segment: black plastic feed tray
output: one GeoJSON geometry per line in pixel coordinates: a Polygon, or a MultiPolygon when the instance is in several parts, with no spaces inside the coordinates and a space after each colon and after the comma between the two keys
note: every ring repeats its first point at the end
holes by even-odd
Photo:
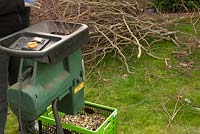
{"type": "Polygon", "coordinates": [[[13,34],[0,39],[0,50],[1,52],[11,56],[35,58],[42,58],[46,57],[51,61],[65,57],[69,55],[87,43],[89,39],[89,35],[88,26],[84,24],[74,23],[68,23],[56,21],[52,21],[48,20],[47,21],[43,21],[29,27],[13,34]],[[31,42],[37,43],[35,47],[34,44],[27,45],[29,44],[27,43],[33,43],[31,42]]]}

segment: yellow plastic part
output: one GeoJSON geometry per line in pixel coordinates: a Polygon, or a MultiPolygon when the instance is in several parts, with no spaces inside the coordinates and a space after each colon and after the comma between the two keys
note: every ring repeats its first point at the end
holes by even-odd
{"type": "Polygon", "coordinates": [[[27,44],[28,48],[34,49],[35,48],[38,46],[38,43],[33,41],[34,42],[28,42],[27,44]]]}

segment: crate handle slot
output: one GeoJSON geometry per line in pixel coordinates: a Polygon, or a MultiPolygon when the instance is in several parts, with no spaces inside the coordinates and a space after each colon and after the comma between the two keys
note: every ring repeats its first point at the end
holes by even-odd
{"type": "Polygon", "coordinates": [[[105,132],[110,125],[111,124],[110,121],[109,121],[103,131],[105,134],[105,132]]]}

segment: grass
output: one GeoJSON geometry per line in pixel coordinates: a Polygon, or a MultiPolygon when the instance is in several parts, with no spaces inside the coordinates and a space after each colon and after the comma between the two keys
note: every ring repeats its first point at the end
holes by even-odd
{"type": "Polygon", "coordinates": [[[14,115],[10,109],[9,108],[9,113],[7,117],[6,128],[5,134],[17,134],[18,132],[18,124],[16,116],[14,116],[14,115]]]}
{"type": "MultiPolygon", "coordinates": [[[[177,106],[184,105],[169,124],[169,117],[166,111],[172,116],[177,100],[178,93],[180,94],[185,98],[191,99],[195,104],[200,106],[200,89],[199,78],[200,72],[195,71],[195,69],[199,69],[199,65],[195,66],[194,70],[188,72],[173,69],[167,69],[164,62],[160,60],[156,60],[144,55],[141,59],[132,58],[129,63],[129,65],[135,67],[134,74],[127,74],[122,64],[118,59],[111,57],[107,57],[95,70],[91,79],[87,81],[86,99],[90,101],[115,107],[118,109],[118,132],[121,134],[127,134],[131,133],[140,134],[161,134],[165,133],[170,134],[184,134],[188,133],[193,134],[200,133],[198,129],[200,122],[199,118],[200,112],[187,105],[181,99],[177,106]],[[95,85],[93,81],[97,81],[95,85]],[[127,75],[127,77],[123,77],[127,75]]],[[[171,54],[172,50],[178,50],[171,42],[162,42],[154,46],[156,52],[164,57],[168,57],[174,60],[174,67],[176,59],[171,54]]],[[[198,63],[198,59],[200,54],[198,51],[193,54],[197,57],[193,59],[195,63],[198,63]]]]}
{"type": "MultiPolygon", "coordinates": [[[[85,99],[89,101],[114,107],[118,109],[118,133],[121,134],[200,134],[200,127],[199,129],[200,121],[199,119],[200,111],[193,108],[192,106],[200,107],[200,84],[199,80],[200,74],[200,52],[196,48],[190,56],[178,58],[172,55],[172,51],[178,51],[186,48],[183,47],[179,48],[170,42],[163,41],[151,46],[155,54],[163,58],[169,58],[172,68],[166,68],[164,60],[157,60],[146,55],[142,55],[141,59],[136,59],[136,55],[133,55],[128,62],[129,66],[134,70],[134,74],[128,74],[124,65],[119,58],[109,54],[101,63],[100,65],[96,67],[91,75],[86,81],[85,99]],[[186,60],[194,62],[192,70],[183,70],[177,67],[177,62],[186,60]],[[191,106],[184,101],[185,98],[190,99],[192,102],[191,106]],[[184,97],[178,101],[176,98],[180,96],[184,97]],[[173,112],[180,108],[177,113],[173,112]],[[170,118],[174,115],[173,119],[170,118]]],[[[17,124],[16,117],[11,114],[8,117],[6,129],[6,134],[17,134],[17,124]]],[[[190,24],[187,20],[183,20],[177,28],[183,32],[187,32],[192,35],[194,32],[190,24]]],[[[126,53],[129,54],[131,48],[127,48],[126,53]]],[[[200,23],[197,24],[197,29],[200,29],[200,23]]],[[[197,31],[197,37],[200,33],[200,31],[197,31]]]]}

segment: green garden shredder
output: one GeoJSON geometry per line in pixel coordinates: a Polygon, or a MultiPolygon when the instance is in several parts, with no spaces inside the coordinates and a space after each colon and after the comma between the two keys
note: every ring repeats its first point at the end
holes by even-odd
{"type": "Polygon", "coordinates": [[[60,127],[60,123],[57,118],[58,118],[57,110],[61,112],[74,115],[78,113],[84,104],[84,87],[83,78],[84,72],[82,62],[81,47],[87,43],[89,39],[89,35],[88,26],[83,24],[75,23],[68,23],[57,21],[53,21],[49,20],[47,21],[43,21],[29,27],[18,32],[3,38],[0,41],[0,51],[8,55],[18,57],[20,58],[20,65],[19,69],[18,78],[18,82],[10,86],[8,90],[8,101],[10,105],[11,110],[18,116],[22,119],[28,121],[33,121],[37,119],[40,115],[44,113],[49,105],[52,104],[54,115],[57,122],[57,127],[60,127]]]}

